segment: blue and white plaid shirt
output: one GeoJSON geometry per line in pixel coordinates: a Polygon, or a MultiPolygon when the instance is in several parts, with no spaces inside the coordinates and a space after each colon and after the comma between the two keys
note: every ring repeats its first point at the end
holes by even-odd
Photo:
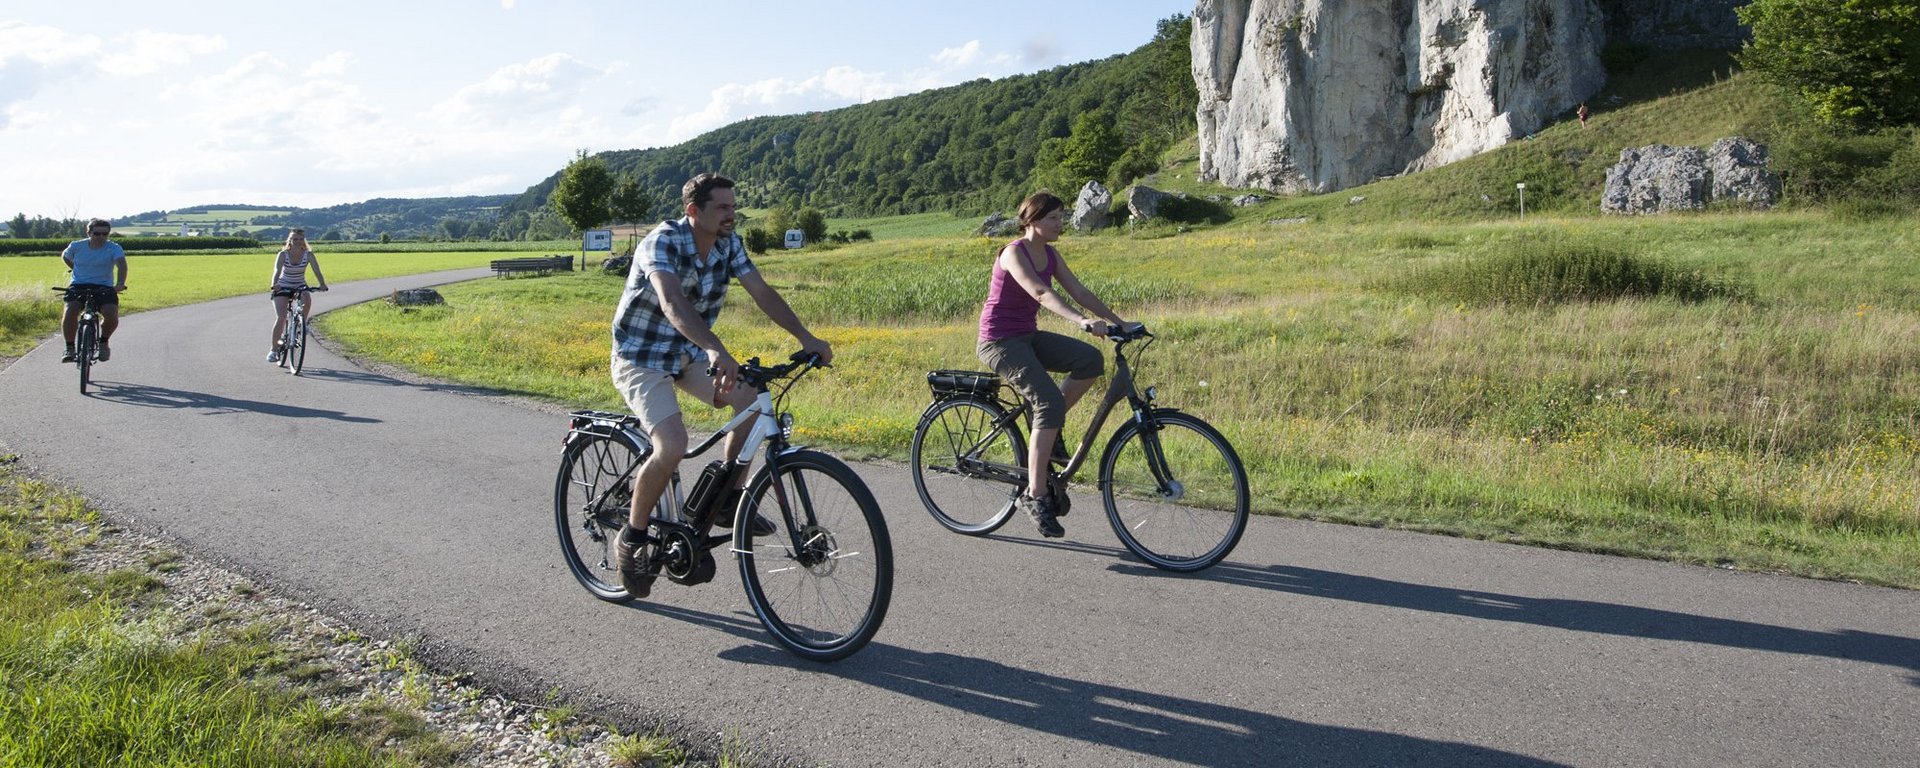
{"type": "Polygon", "coordinates": [[[677,274],[685,295],[710,328],[718,318],[730,280],[756,270],[738,234],[717,241],[705,260],[696,258],[694,232],[689,218],[664,222],[653,229],[638,247],[613,323],[613,354],[633,362],[638,367],[663,371],[678,377],[684,359],[697,363],[706,360],[706,353],[680,334],[668,319],[649,278],[654,271],[669,270],[677,274]]]}

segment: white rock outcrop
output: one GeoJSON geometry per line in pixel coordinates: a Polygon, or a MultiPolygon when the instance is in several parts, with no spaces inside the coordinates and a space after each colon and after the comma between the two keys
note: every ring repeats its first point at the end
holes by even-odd
{"type": "Polygon", "coordinates": [[[1201,177],[1236,188],[1262,188],[1278,192],[1329,192],[1397,174],[1440,166],[1496,147],[1539,129],[1549,117],[1571,110],[1605,83],[1601,60],[1605,19],[1593,0],[1198,0],[1193,19],[1193,67],[1200,94],[1198,113],[1201,177]]]}

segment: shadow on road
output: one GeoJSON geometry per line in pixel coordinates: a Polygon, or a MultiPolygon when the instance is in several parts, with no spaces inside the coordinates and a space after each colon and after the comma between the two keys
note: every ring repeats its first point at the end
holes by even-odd
{"type": "Polygon", "coordinates": [[[144,385],[107,382],[96,382],[97,390],[94,396],[104,400],[151,408],[188,409],[202,410],[211,413],[232,413],[247,412],[291,418],[319,418],[354,423],[380,423],[379,419],[351,416],[342,412],[301,407],[284,403],[240,399],[211,394],[144,385]]]}
{"type": "Polygon", "coordinates": [[[301,376],[309,379],[372,386],[409,388],[426,392],[487,396],[510,396],[539,397],[533,393],[437,382],[410,382],[394,377],[366,371],[322,369],[307,368],[303,370],[301,376]]]}
{"type": "MultiPolygon", "coordinates": [[[[1014,667],[991,660],[938,652],[924,652],[875,643],[854,657],[833,665],[810,665],[813,669],[1026,729],[1188,765],[1211,766],[1370,765],[1462,765],[1540,768],[1561,764],[1490,748],[1376,731],[1311,723],[1196,699],[1156,694],[1014,667]]],[[[781,651],[763,644],[730,650],[721,656],[739,662],[784,664],[781,651]]]]}
{"type": "MultiPolygon", "coordinates": [[[[1573,631],[1695,643],[1867,662],[1920,672],[1920,639],[1851,630],[1822,632],[1595,601],[1530,597],[1422,585],[1306,568],[1276,565],[1263,568],[1227,563],[1193,576],[1185,576],[1129,563],[1110,566],[1111,570],[1137,576],[1201,577],[1214,581],[1334,599],[1491,620],[1525,623],[1573,631]]],[[[1920,688],[1920,675],[1909,675],[1908,683],[1920,688]]]]}
{"type": "Polygon", "coordinates": [[[718,654],[723,659],[841,677],[1023,728],[1186,764],[1206,766],[1369,765],[1462,765],[1543,768],[1561,764],[1484,747],[1353,728],[1314,724],[1194,699],[1162,695],[1052,675],[980,658],[916,651],[877,642],[837,664],[818,664],[797,659],[773,644],[752,614],[721,615],[656,603],[632,603],[630,608],[732,634],[746,643],[718,654]]]}

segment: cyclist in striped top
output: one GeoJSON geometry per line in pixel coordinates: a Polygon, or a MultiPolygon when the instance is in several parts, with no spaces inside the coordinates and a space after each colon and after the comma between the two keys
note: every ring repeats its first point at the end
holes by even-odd
{"type": "Polygon", "coordinates": [[[308,269],[312,270],[321,290],[327,290],[326,282],[316,258],[307,244],[304,228],[290,229],[284,248],[276,257],[270,295],[275,306],[276,318],[271,337],[272,347],[265,360],[276,364],[282,355],[281,338],[285,330],[291,298],[298,293],[304,303],[303,319],[310,316],[312,308],[311,290],[306,279],[308,269]]]}

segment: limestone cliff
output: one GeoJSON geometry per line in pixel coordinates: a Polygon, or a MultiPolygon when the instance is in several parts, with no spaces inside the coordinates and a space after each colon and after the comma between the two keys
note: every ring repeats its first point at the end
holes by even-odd
{"type": "Polygon", "coordinates": [[[1376,178],[1435,167],[1494,148],[1538,129],[1550,117],[1567,112],[1605,84],[1600,57],[1607,21],[1596,0],[1197,0],[1193,30],[1194,73],[1201,94],[1198,115],[1201,176],[1233,187],[1321,193],[1369,182],[1376,178]]]}

